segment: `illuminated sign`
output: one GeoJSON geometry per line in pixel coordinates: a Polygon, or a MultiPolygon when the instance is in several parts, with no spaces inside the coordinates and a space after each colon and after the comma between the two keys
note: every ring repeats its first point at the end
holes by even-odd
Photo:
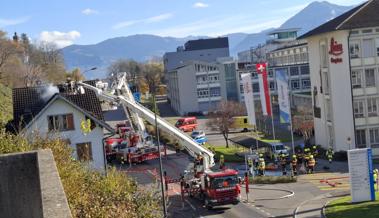
{"type": "MultiPolygon", "coordinates": [[[[343,54],[343,45],[341,43],[337,43],[337,42],[332,36],[330,43],[330,45],[329,54],[333,56],[341,56],[339,55],[343,54]]],[[[342,58],[338,57],[331,57],[330,61],[335,64],[342,63],[342,58]]]]}

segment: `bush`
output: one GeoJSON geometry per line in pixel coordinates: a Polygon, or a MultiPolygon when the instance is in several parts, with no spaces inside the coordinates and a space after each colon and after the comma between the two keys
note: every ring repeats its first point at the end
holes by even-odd
{"type": "Polygon", "coordinates": [[[251,177],[249,179],[249,183],[254,184],[270,184],[287,183],[293,183],[297,181],[297,179],[296,177],[288,176],[255,176],[254,179],[251,177]]]}
{"type": "Polygon", "coordinates": [[[159,203],[159,198],[155,197],[154,193],[146,190],[138,190],[137,183],[133,180],[127,177],[124,173],[120,172],[113,168],[109,170],[107,176],[89,169],[85,164],[75,160],[72,157],[72,149],[61,140],[35,139],[34,143],[29,143],[24,139],[18,136],[10,135],[0,129],[0,154],[27,151],[41,149],[51,149],[53,153],[58,170],[67,198],[73,217],[157,217],[157,214],[161,213],[159,203]]]}

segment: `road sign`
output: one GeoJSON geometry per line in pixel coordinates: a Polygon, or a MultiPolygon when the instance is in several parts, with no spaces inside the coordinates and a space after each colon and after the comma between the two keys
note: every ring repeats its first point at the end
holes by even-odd
{"type": "Polygon", "coordinates": [[[350,180],[350,185],[352,200],[353,203],[357,202],[368,201],[375,201],[375,195],[373,179],[372,154],[372,150],[369,148],[364,149],[354,149],[348,151],[348,157],[350,180]]]}

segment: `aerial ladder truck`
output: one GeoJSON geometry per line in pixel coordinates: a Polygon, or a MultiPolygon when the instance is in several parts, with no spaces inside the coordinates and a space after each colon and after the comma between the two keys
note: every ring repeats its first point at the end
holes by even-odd
{"type": "Polygon", "coordinates": [[[117,81],[114,81],[110,92],[94,86],[81,82],[77,82],[78,88],[83,89],[83,87],[94,91],[100,99],[111,103],[121,105],[129,110],[137,117],[142,118],[151,124],[155,125],[155,116],[159,128],[173,137],[180,143],[195,160],[185,172],[181,175],[179,180],[181,185],[182,195],[186,194],[192,197],[196,196],[201,199],[208,208],[219,205],[231,204],[235,204],[239,203],[240,197],[240,188],[238,176],[238,171],[231,169],[211,170],[215,168],[214,155],[211,151],[194,141],[191,137],[151,111],[129,97],[122,95],[120,91],[116,90],[122,87],[128,90],[127,82],[124,78],[117,78],[117,81]]]}

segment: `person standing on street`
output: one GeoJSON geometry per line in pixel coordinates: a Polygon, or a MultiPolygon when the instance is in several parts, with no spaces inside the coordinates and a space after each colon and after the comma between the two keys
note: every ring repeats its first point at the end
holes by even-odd
{"type": "Polygon", "coordinates": [[[307,166],[308,164],[307,170],[308,168],[307,172],[310,174],[313,174],[316,163],[315,159],[314,159],[313,155],[310,155],[308,162],[307,166]]]}
{"type": "Polygon", "coordinates": [[[297,156],[294,154],[292,157],[291,163],[293,174],[293,175],[297,175],[297,165],[298,159],[297,161],[297,156]]]}
{"type": "Polygon", "coordinates": [[[332,147],[330,147],[326,152],[326,156],[329,162],[329,164],[331,164],[333,159],[334,152],[332,147]]]}
{"type": "Polygon", "coordinates": [[[258,175],[260,176],[264,176],[265,172],[265,161],[263,157],[263,154],[260,154],[259,156],[258,171],[258,175]]]}

